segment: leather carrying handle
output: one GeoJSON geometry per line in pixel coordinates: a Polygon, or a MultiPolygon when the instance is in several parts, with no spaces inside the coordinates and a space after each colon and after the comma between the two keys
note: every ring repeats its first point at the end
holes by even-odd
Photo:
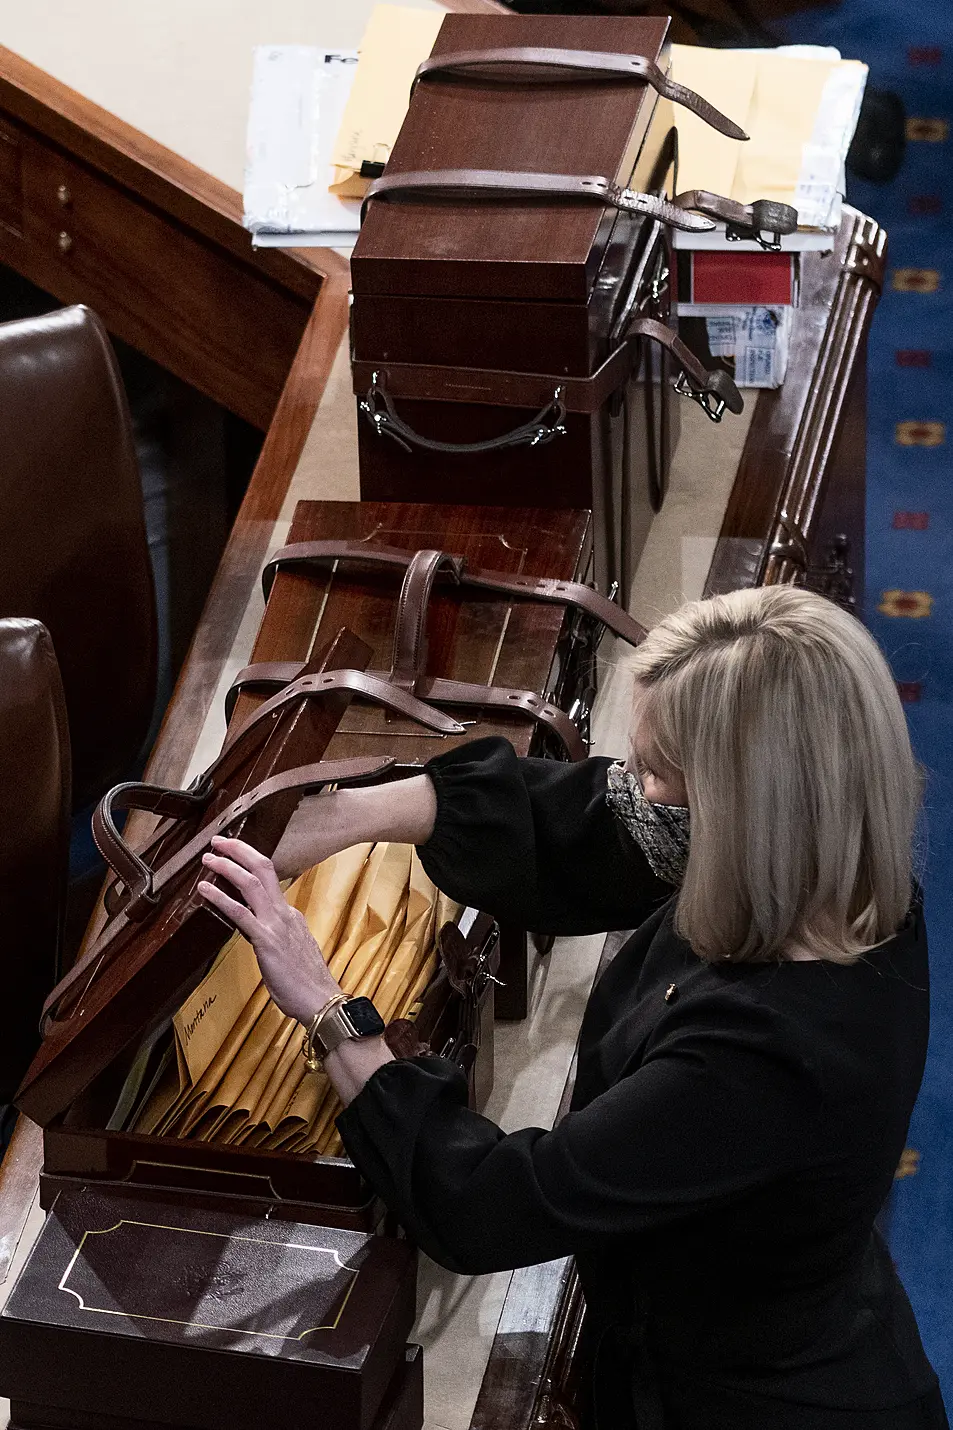
{"type": "MultiPolygon", "coordinates": [[[[158,786],[127,783],[115,787],[104,796],[93,813],[92,832],[98,850],[130,894],[123,911],[133,920],[145,917],[157,903],[155,873],[123,839],[115,823],[116,812],[137,808],[175,818],[182,818],[204,806],[213,791],[208,780],[195,791],[168,790],[158,786]]],[[[464,734],[464,729],[458,722],[383,679],[361,671],[347,670],[301,676],[268,701],[227,741],[226,745],[295,700],[303,698],[320,699],[340,690],[349,690],[444,734],[464,734]]]]}
{"type": "Polygon", "coordinates": [[[444,570],[458,583],[463,567],[463,559],[437,550],[425,549],[417,552],[408,565],[401,588],[395,625],[392,666],[388,681],[409,693],[417,694],[418,680],[426,672],[427,654],[427,614],[432,587],[438,573],[444,570]]]}
{"type": "MultiPolygon", "coordinates": [[[[603,401],[611,394],[602,392],[611,376],[613,392],[627,381],[632,371],[632,338],[643,337],[669,348],[682,369],[675,383],[676,391],[699,402],[713,421],[720,421],[725,409],[737,414],[744,410],[743,400],[731,377],[720,368],[708,369],[669,326],[656,319],[636,318],[627,325],[617,348],[595,376],[599,381],[598,391],[603,401]]],[[[483,443],[457,444],[438,442],[415,431],[397,413],[393,397],[385,385],[388,370],[372,372],[371,386],[358,404],[358,410],[370,423],[379,437],[389,437],[409,452],[413,447],[456,455],[511,445],[512,434],[483,443]]],[[[527,385],[526,375],[501,372],[485,372],[483,399],[498,404],[508,398],[515,403],[527,385]],[[506,392],[511,377],[514,392],[506,392]]],[[[557,435],[565,435],[564,385],[556,378],[553,403],[559,406],[559,422],[551,427],[539,422],[543,413],[514,431],[523,434],[536,431],[530,446],[543,445],[557,435]]],[[[442,400],[433,394],[434,378],[448,375],[432,368],[423,370],[423,383],[418,383],[413,365],[398,365],[397,372],[405,394],[421,400],[442,400]]],[[[584,400],[573,405],[583,412],[595,410],[592,402],[584,400]]],[[[460,383],[453,381],[451,400],[460,399],[460,383]]]]}
{"type": "MultiPolygon", "coordinates": [[[[271,777],[244,794],[208,823],[156,871],[149,871],[151,899],[134,910],[130,900],[90,949],[55,987],[44,1004],[41,1017],[41,1032],[47,1032],[57,1008],[68,994],[85,978],[88,984],[119,926],[142,920],[155,905],[163,889],[183,872],[186,867],[209,848],[213,837],[222,833],[268,799],[290,791],[298,791],[304,795],[330,784],[336,785],[376,779],[388,772],[396,762],[391,756],[383,759],[363,758],[320,762],[306,766],[300,766],[271,777]]],[[[144,791],[143,798],[150,799],[156,792],[173,798],[189,792],[163,789],[156,786],[127,786],[117,787],[129,791],[129,801],[136,799],[136,789],[144,791]]],[[[126,807],[138,807],[130,802],[126,807]]]]}
{"type": "Polygon", "coordinates": [[[569,80],[584,78],[625,79],[647,83],[660,95],[687,108],[720,133],[737,140],[745,140],[749,137],[740,127],[691,89],[669,79],[648,56],[553,48],[523,47],[507,47],[454,53],[430,57],[419,66],[414,81],[414,86],[426,77],[448,73],[502,71],[501,79],[523,81],[534,78],[534,71],[543,81],[550,82],[561,72],[569,80]]]}
{"type": "Polygon", "coordinates": [[[351,362],[353,391],[371,405],[384,410],[383,393],[395,400],[440,400],[533,409],[558,397],[567,413],[593,415],[630,376],[631,366],[624,344],[618,344],[594,373],[584,377],[512,372],[508,370],[453,367],[447,365],[388,362],[384,365],[355,359],[351,362]]]}
{"type": "Polygon", "coordinates": [[[691,205],[681,206],[660,196],[629,189],[600,175],[578,175],[515,171],[467,169],[443,169],[386,173],[369,186],[362,205],[361,219],[363,223],[369,203],[375,199],[398,201],[420,197],[479,199],[490,200],[513,198],[547,200],[559,199],[610,206],[624,212],[644,215],[683,231],[696,232],[711,231],[716,225],[711,219],[691,211],[691,205]]]}
{"type": "MultiPolygon", "coordinates": [[[[592,588],[581,583],[540,577],[520,576],[468,567],[461,557],[459,584],[524,599],[559,605],[581,611],[600,622],[630,645],[638,646],[645,637],[645,629],[616,604],[592,588]]],[[[341,560],[400,570],[409,565],[415,553],[404,549],[352,541],[325,540],[292,544],[277,551],[264,567],[262,574],[263,593],[267,601],[277,572],[285,567],[326,567],[341,560]]]]}
{"type": "Polygon", "coordinates": [[[555,437],[565,435],[565,406],[562,400],[562,389],[557,384],[552,399],[531,420],[502,435],[474,443],[450,443],[427,437],[414,429],[397,414],[390,396],[379,380],[375,370],[368,393],[359,403],[359,411],[364,415],[379,437],[388,437],[408,452],[414,448],[451,455],[487,453],[524,445],[534,447],[546,444],[555,437]]]}

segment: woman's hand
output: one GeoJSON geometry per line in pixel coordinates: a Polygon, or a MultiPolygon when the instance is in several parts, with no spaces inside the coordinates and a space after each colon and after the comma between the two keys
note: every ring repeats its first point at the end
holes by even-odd
{"type": "Polygon", "coordinates": [[[273,1000],[282,1011],[307,1026],[317,1011],[340,990],[329,972],[321,952],[302,913],[287,903],[271,860],[238,839],[214,837],[211,852],[203,856],[203,864],[211,872],[227,880],[242,897],[244,904],[221,888],[204,880],[198,883],[198,894],[233,923],[254,948],[264,980],[273,1000]]]}

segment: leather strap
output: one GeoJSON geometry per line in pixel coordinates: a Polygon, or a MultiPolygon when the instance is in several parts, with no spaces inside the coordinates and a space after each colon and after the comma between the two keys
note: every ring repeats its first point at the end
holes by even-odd
{"type": "MultiPolygon", "coordinates": [[[[122,928],[143,918],[155,904],[164,889],[209,848],[213,837],[222,833],[268,799],[290,791],[299,791],[303,795],[330,784],[342,784],[377,778],[388,771],[395,763],[392,757],[382,759],[364,758],[336,761],[324,761],[306,766],[300,766],[271,777],[243,795],[205,825],[179,850],[156,871],[149,871],[151,900],[140,906],[137,914],[127,905],[117,915],[93,946],[55,987],[43,1005],[41,1031],[47,1031],[54,1011],[63,1000],[94,968],[122,928]]],[[[167,796],[186,792],[163,791],[167,796]]],[[[159,787],[139,787],[154,790],[159,787]]]]}
{"type": "Polygon", "coordinates": [[[671,201],[677,206],[696,211],[727,224],[726,237],[731,241],[752,240],[768,251],[779,251],[781,235],[796,231],[798,223],[798,211],[791,206],[768,200],[759,200],[747,205],[711,192],[695,189],[678,194],[671,201]]]}
{"type": "Polygon", "coordinates": [[[458,583],[464,563],[462,559],[437,550],[424,549],[414,554],[407,568],[399,596],[394,635],[393,656],[389,682],[411,694],[417,694],[419,677],[426,671],[427,653],[427,616],[430,595],[437,573],[445,569],[458,583]]]}
{"type": "MultiPolygon", "coordinates": [[[[566,413],[594,414],[625,383],[631,371],[631,355],[620,343],[593,374],[586,377],[522,373],[499,369],[460,368],[433,364],[351,361],[353,392],[363,396],[370,407],[390,413],[383,399],[437,400],[540,409],[540,415],[554,412],[554,400],[558,399],[566,413]]],[[[546,440],[543,434],[537,445],[546,440]]]]}
{"type": "Polygon", "coordinates": [[[674,331],[661,321],[645,317],[632,319],[624,331],[623,340],[639,336],[655,341],[668,349],[679,364],[682,370],[675,384],[676,391],[697,401],[713,421],[720,422],[725,408],[736,415],[744,410],[744,401],[737,387],[729,375],[722,368],[708,369],[686,345],[674,331]]]}
{"type": "MultiPolygon", "coordinates": [[[[576,726],[569,716],[557,706],[531,691],[448,680],[420,675],[415,682],[415,692],[419,698],[438,704],[521,712],[542,727],[552,730],[562,744],[569,760],[577,760],[585,757],[588,751],[576,726]]],[[[300,662],[272,662],[251,665],[239,672],[226,696],[226,709],[233,705],[243,691],[251,689],[278,689],[297,679],[301,669],[300,662]]]]}
{"type": "Polygon", "coordinates": [[[523,82],[534,77],[535,70],[545,82],[551,82],[561,70],[567,79],[585,78],[628,79],[647,83],[660,95],[687,108],[719,132],[737,140],[747,140],[747,134],[706,100],[685,86],[671,80],[647,56],[632,54],[616,54],[596,51],[530,47],[506,47],[431,56],[418,67],[414,83],[435,74],[503,69],[502,78],[523,82]],[[506,74],[507,70],[520,70],[519,74],[506,74]]]}
{"type": "MultiPolygon", "coordinates": [[[[616,604],[585,584],[538,577],[520,576],[468,567],[461,557],[459,585],[580,610],[600,622],[631,645],[638,645],[645,638],[646,630],[616,604]]],[[[267,601],[277,572],[284,567],[315,566],[322,567],[343,560],[394,569],[407,568],[415,553],[406,550],[356,541],[328,541],[297,542],[278,550],[265,566],[262,573],[263,592],[267,601]]]]}
{"type": "Polygon", "coordinates": [[[368,204],[374,199],[401,200],[419,196],[489,199],[513,198],[564,199],[610,206],[624,212],[642,214],[684,231],[698,232],[714,230],[715,222],[657,195],[631,190],[598,175],[587,176],[516,171],[464,169],[444,169],[386,173],[370,185],[363,201],[361,218],[363,223],[368,204]]]}
{"type": "Polygon", "coordinates": [[[557,706],[534,692],[498,686],[490,686],[422,676],[417,680],[416,689],[420,696],[436,703],[513,712],[518,711],[529,717],[537,724],[553,731],[560,741],[569,759],[576,761],[588,756],[588,749],[572,719],[557,706]]]}
{"type": "Polygon", "coordinates": [[[252,727],[270,719],[287,703],[303,697],[319,697],[340,690],[348,690],[439,733],[447,735],[459,735],[464,733],[463,727],[446,715],[426,705],[404,690],[397,689],[381,676],[362,671],[342,670],[322,674],[304,675],[261,706],[238,728],[227,732],[223,753],[227,751],[238,738],[245,737],[252,727]]]}
{"type": "MultiPolygon", "coordinates": [[[[321,698],[341,690],[348,690],[445,735],[462,735],[465,729],[451,717],[420,701],[408,690],[396,687],[386,679],[362,671],[348,670],[302,675],[300,665],[291,684],[281,683],[282,688],[237,729],[228,731],[221,755],[192,791],[167,790],[161,787],[131,783],[119,785],[105,795],[94,812],[92,823],[93,838],[101,854],[126,888],[129,896],[122,908],[131,919],[143,918],[155,905],[152,870],[124,841],[116,828],[114,812],[135,807],[178,819],[204,806],[213,791],[217,772],[237,742],[246,743],[250,730],[269,722],[287,705],[302,698],[321,698]]],[[[108,891],[107,912],[114,913],[117,907],[116,887],[112,885],[108,891]]],[[[230,719],[238,689],[232,688],[226,701],[226,718],[230,719]]]]}
{"type": "Polygon", "coordinates": [[[533,447],[546,444],[555,437],[565,435],[564,417],[566,411],[561,399],[562,387],[557,385],[551,398],[534,418],[499,436],[472,443],[450,443],[431,438],[417,432],[397,414],[390,395],[378,381],[378,375],[375,370],[368,393],[358,404],[359,410],[368,420],[379,437],[389,437],[409,453],[414,448],[453,455],[484,453],[525,445],[533,447]]]}

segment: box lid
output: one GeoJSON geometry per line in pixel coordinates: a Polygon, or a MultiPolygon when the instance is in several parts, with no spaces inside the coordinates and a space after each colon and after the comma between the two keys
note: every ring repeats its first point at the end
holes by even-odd
{"type": "Polygon", "coordinates": [[[201,1430],[228,1430],[243,1424],[311,1425],[320,1430],[368,1430],[400,1365],[415,1313],[416,1252],[408,1243],[388,1237],[229,1214],[86,1190],[60,1193],[0,1317],[0,1390],[5,1395],[105,1415],[156,1419],[201,1430]],[[147,1402],[161,1388],[161,1413],[147,1402]]]}
{"type": "MultiPolygon", "coordinates": [[[[415,199],[407,202],[371,201],[351,260],[354,295],[383,293],[535,299],[586,303],[618,214],[612,208],[574,201],[455,201],[415,199]]],[[[632,172],[656,104],[656,93],[642,80],[577,77],[547,81],[436,74],[418,84],[387,166],[387,175],[434,169],[479,169],[601,176],[625,183],[632,172]]],[[[667,70],[667,18],[618,16],[497,16],[456,14],[445,17],[432,52],[434,56],[507,47],[557,48],[642,55],[667,70]]]]}
{"type": "MultiPolygon", "coordinates": [[[[468,568],[569,581],[583,578],[589,554],[590,514],[585,510],[413,503],[298,501],[287,542],[335,541],[408,550],[435,549],[464,557],[468,568]]],[[[565,608],[477,590],[444,580],[436,583],[428,599],[426,669],[430,677],[548,693],[565,621],[565,608]]],[[[390,668],[403,570],[363,568],[358,561],[341,561],[332,566],[278,570],[252,654],[252,663],[300,660],[317,625],[318,635],[342,625],[358,632],[372,649],[371,670],[390,668]]],[[[536,727],[524,716],[488,708],[448,708],[466,726],[463,735],[439,735],[385,711],[364,704],[351,706],[327,748],[332,759],[395,753],[402,763],[422,761],[479,735],[503,735],[522,755],[528,754],[536,727]]],[[[250,693],[240,696],[235,715],[246,716],[262,697],[250,693]]]]}
{"type": "MultiPolygon", "coordinates": [[[[152,911],[136,923],[120,908],[102,934],[88,939],[74,971],[82,973],[54,1017],[16,1096],[16,1105],[42,1127],[62,1112],[127,1046],[176,1010],[231,932],[231,927],[198,898],[194,889],[202,873],[198,850],[167,884],[152,911]]],[[[235,817],[237,801],[277,774],[320,761],[352,696],[345,690],[336,690],[329,699],[296,698],[243,734],[219,763],[209,798],[185,817],[163,822],[143,855],[154,871],[169,863],[212,821],[227,816],[229,830],[270,855],[301,796],[292,789],[235,817]]],[[[366,667],[371,653],[366,644],[342,629],[306,661],[305,674],[366,667]]]]}

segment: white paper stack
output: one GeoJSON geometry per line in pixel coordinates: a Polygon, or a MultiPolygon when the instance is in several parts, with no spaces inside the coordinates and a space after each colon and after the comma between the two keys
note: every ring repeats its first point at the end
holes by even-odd
{"type": "Polygon", "coordinates": [[[255,49],[248,131],[244,199],[244,226],[252,232],[254,246],[300,246],[353,247],[360,225],[360,200],[343,199],[329,191],[333,173],[331,156],[357,66],[357,51],[331,51],[310,46],[269,44],[255,49]]]}

